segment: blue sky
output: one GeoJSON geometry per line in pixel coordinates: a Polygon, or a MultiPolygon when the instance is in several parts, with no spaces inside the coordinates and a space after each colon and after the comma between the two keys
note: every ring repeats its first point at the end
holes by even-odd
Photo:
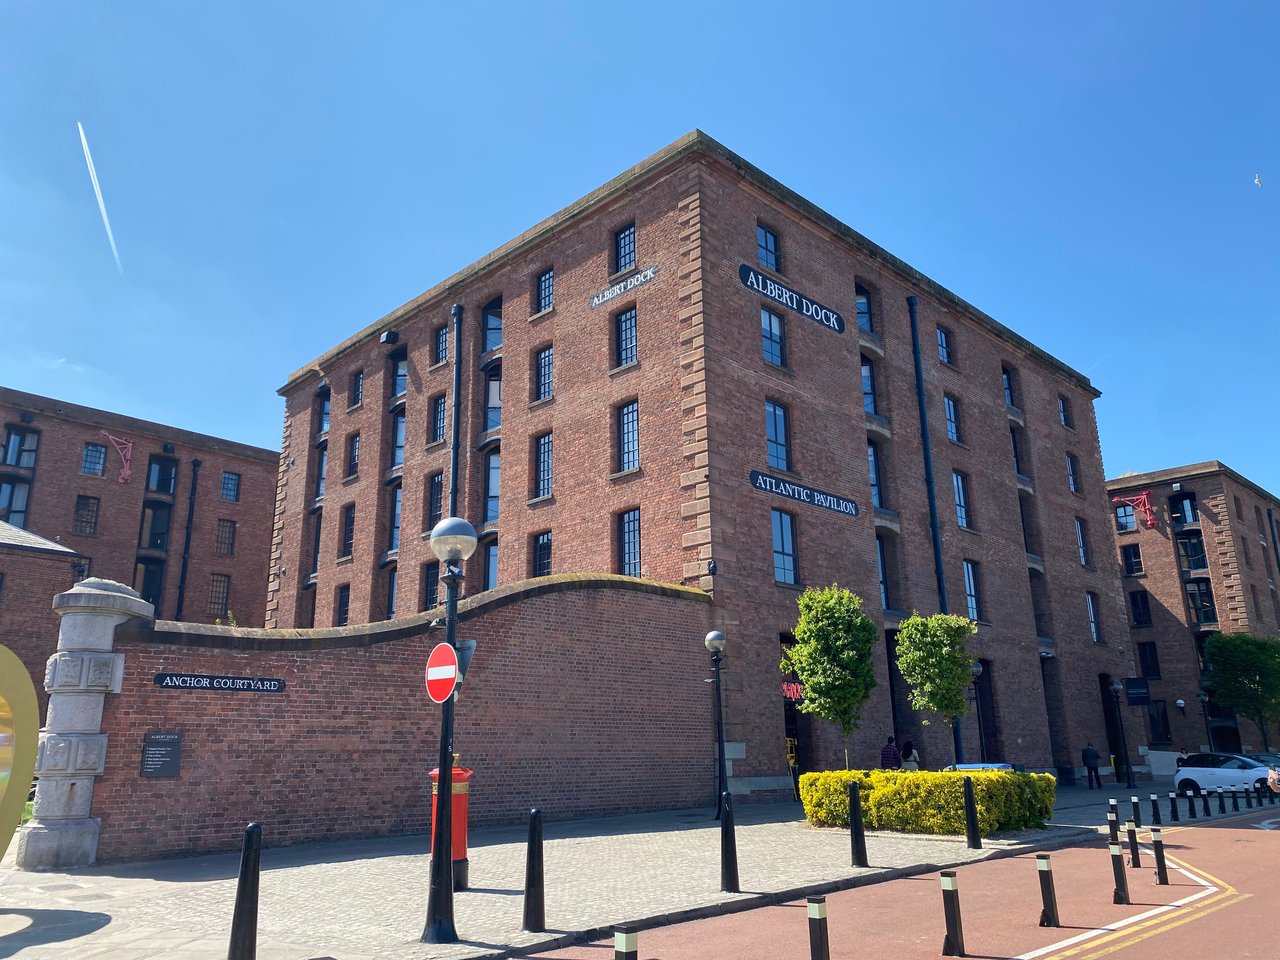
{"type": "Polygon", "coordinates": [[[283,401],[274,392],[304,362],[696,126],[869,237],[1094,380],[1107,475],[1217,458],[1280,494],[1275,432],[1280,324],[1280,6],[1257,3],[994,4],[524,3],[104,3],[9,0],[0,11],[0,384],[271,447],[278,446],[283,401]],[[85,125],[123,266],[117,274],[80,149],[76,121],[85,125]]]}

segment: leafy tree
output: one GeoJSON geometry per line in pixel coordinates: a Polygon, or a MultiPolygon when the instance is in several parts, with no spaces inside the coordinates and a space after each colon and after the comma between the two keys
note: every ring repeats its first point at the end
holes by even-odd
{"type": "Polygon", "coordinates": [[[926,618],[914,613],[901,623],[897,637],[897,659],[899,670],[910,688],[909,699],[913,709],[940,713],[952,725],[970,710],[967,698],[968,687],[973,680],[972,667],[974,659],[965,646],[967,639],[977,631],[976,623],[962,616],[939,613],[926,618]]]}
{"type": "Polygon", "coordinates": [[[1280,638],[1255,636],[1247,633],[1218,634],[1209,637],[1206,643],[1207,685],[1212,689],[1214,702],[1225,709],[1248,718],[1256,724],[1261,732],[1264,750],[1270,751],[1268,727],[1280,719],[1280,638]]]}
{"type": "Polygon", "coordinates": [[[784,652],[779,668],[785,672],[794,672],[804,687],[804,697],[797,708],[838,725],[846,737],[858,727],[861,708],[876,685],[871,656],[878,634],[875,624],[862,610],[862,600],[847,589],[833,585],[822,589],[808,587],[798,600],[800,615],[794,630],[795,643],[784,652]]]}

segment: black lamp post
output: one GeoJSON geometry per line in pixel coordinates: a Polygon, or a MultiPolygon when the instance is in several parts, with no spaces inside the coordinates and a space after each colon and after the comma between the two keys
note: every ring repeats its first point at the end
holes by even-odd
{"type": "MultiPolygon", "coordinates": [[[[454,693],[442,705],[441,734],[427,915],[422,941],[428,943],[455,943],[458,939],[454,923],[452,851],[452,796],[454,693]]],[[[461,571],[457,565],[471,556],[477,545],[477,535],[472,525],[462,518],[452,516],[442,519],[432,530],[430,540],[432,549],[441,562],[445,571],[441,578],[446,587],[446,643],[456,648],[457,605],[461,571]]]]}
{"type": "Polygon", "coordinates": [[[975,710],[978,730],[980,760],[984,763],[988,762],[987,751],[983,725],[982,705],[978,688],[978,682],[983,672],[983,667],[980,661],[974,661],[971,668],[975,710]]]}
{"type": "Polygon", "coordinates": [[[727,789],[727,769],[723,720],[721,689],[721,668],[723,653],[727,640],[725,635],[719,631],[711,631],[705,637],[704,644],[711,653],[713,669],[714,704],[716,727],[718,780],[715,801],[716,812],[714,819],[720,820],[722,798],[727,789]]]}
{"type": "Polygon", "coordinates": [[[1130,790],[1136,786],[1128,752],[1127,737],[1120,702],[1121,695],[1124,690],[1124,683],[1119,679],[1113,679],[1109,685],[1115,704],[1121,740],[1122,756],[1126,771],[1126,785],[1130,790]]]}
{"type": "Polygon", "coordinates": [[[1201,705],[1206,731],[1208,742],[1208,748],[1210,752],[1216,752],[1213,735],[1212,728],[1209,721],[1207,706],[1210,699],[1209,693],[1202,689],[1197,692],[1197,698],[1201,705]]]}

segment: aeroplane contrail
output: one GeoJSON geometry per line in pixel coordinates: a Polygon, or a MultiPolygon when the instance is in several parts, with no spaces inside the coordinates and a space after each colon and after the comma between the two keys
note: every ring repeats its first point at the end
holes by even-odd
{"type": "Polygon", "coordinates": [[[123,270],[104,202],[103,196],[83,127],[81,123],[77,121],[77,126],[89,174],[94,190],[104,227],[110,244],[117,268],[121,276],[124,276],[123,270]]]}

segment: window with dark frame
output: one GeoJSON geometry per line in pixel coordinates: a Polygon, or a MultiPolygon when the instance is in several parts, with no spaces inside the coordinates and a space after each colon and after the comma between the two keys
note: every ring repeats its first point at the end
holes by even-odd
{"type": "Polygon", "coordinates": [[[327,433],[330,427],[331,417],[331,391],[326,386],[317,395],[318,404],[317,417],[317,433],[322,434],[327,433]]]}
{"type": "Polygon", "coordinates": [[[1023,476],[1027,475],[1023,466],[1021,450],[1020,449],[1019,436],[1017,428],[1010,426],[1011,452],[1015,473],[1023,476]]]}
{"type": "MultiPolygon", "coordinates": [[[[1131,613],[1131,625],[1136,628],[1152,626],[1152,617],[1149,593],[1145,590],[1129,591],[1129,597],[1131,613]]],[[[1138,643],[1139,660],[1143,662],[1143,671],[1142,676],[1153,677],[1159,677],[1159,668],[1157,659],[1154,673],[1145,672],[1147,668],[1146,663],[1143,659],[1143,647],[1149,647],[1152,657],[1155,653],[1155,643],[1138,643]]]]}
{"type": "Polygon", "coordinates": [[[1074,454],[1069,452],[1065,454],[1065,461],[1069,491],[1073,493],[1079,493],[1081,489],[1078,460],[1074,454]]]}
{"type": "Polygon", "coordinates": [[[1125,576],[1135,576],[1143,574],[1144,570],[1140,544],[1124,544],[1122,548],[1122,562],[1125,576]]]}
{"type": "Polygon", "coordinates": [[[868,464],[872,504],[874,508],[885,508],[884,490],[881,478],[881,468],[879,447],[877,442],[869,439],[867,443],[868,453],[868,464]]]}
{"type": "Polygon", "coordinates": [[[617,516],[617,546],[618,572],[624,576],[640,577],[642,568],[641,555],[641,540],[640,511],[638,507],[621,512],[617,516]]]}
{"type": "Polygon", "coordinates": [[[433,342],[432,359],[433,365],[446,362],[449,358],[449,326],[445,324],[436,328],[433,335],[433,342]]]}
{"type": "Polygon", "coordinates": [[[944,395],[944,412],[948,439],[953,442],[959,443],[963,442],[960,422],[959,407],[959,401],[949,395],[944,395]]]}
{"type": "Polygon", "coordinates": [[[207,611],[208,615],[220,618],[228,615],[230,586],[230,575],[214,573],[211,577],[210,597],[207,611]]]}
{"type": "Polygon", "coordinates": [[[485,480],[485,505],[482,523],[489,523],[499,519],[500,507],[501,456],[499,451],[492,451],[486,454],[485,463],[486,467],[485,480]]]}
{"type": "Polygon", "coordinates": [[[427,480],[426,505],[426,530],[430,531],[439,523],[443,515],[443,472],[438,472],[431,475],[427,480]]]}
{"type": "Polygon", "coordinates": [[[26,481],[14,478],[0,477],[0,520],[25,530],[27,519],[30,484],[26,481]]]}
{"type": "Polygon", "coordinates": [[[1087,522],[1083,518],[1075,517],[1074,526],[1077,545],[1079,562],[1082,567],[1090,567],[1091,553],[1088,540],[1087,522]]]}
{"type": "Polygon", "coordinates": [[[358,474],[359,467],[360,445],[360,435],[358,432],[350,435],[347,440],[346,477],[352,477],[358,474]]]}
{"type": "Polygon", "coordinates": [[[940,326],[937,329],[937,339],[938,353],[940,362],[950,365],[954,365],[954,355],[951,331],[944,327],[940,326]]]}
{"type": "Polygon", "coordinates": [[[422,565],[422,583],[423,587],[421,607],[422,611],[430,610],[439,605],[440,571],[440,565],[438,561],[433,561],[422,565]]]}
{"type": "Polygon", "coordinates": [[[28,469],[34,468],[36,463],[40,434],[38,430],[9,426],[7,432],[4,454],[4,465],[28,469]]]}
{"type": "Polygon", "coordinates": [[[1218,621],[1211,583],[1208,579],[1188,579],[1185,584],[1185,591],[1193,622],[1201,626],[1216,624],[1218,621]]]}
{"type": "Polygon", "coordinates": [[[141,526],[138,545],[140,549],[166,551],[169,545],[170,528],[172,519],[172,504],[161,501],[144,501],[141,526]]]}
{"type": "Polygon", "coordinates": [[[969,500],[969,486],[967,476],[959,471],[953,471],[953,489],[957,523],[959,527],[969,529],[973,528],[972,515],[969,500]]]}
{"type": "Polygon", "coordinates": [[[632,306],[616,315],[614,319],[614,367],[618,368],[636,363],[638,359],[638,352],[636,308],[632,306]]]}
{"type": "Polygon", "coordinates": [[[485,397],[485,430],[488,431],[500,428],[502,419],[502,371],[500,367],[488,371],[486,376],[485,397]]]}
{"type": "Polygon", "coordinates": [[[789,411],[785,405],[769,400],[766,404],[766,416],[767,462],[769,466],[789,472],[792,468],[789,422],[789,411]]]}
{"type": "Polygon", "coordinates": [[[775,582],[792,585],[798,585],[798,573],[795,518],[789,513],[775,509],[771,511],[774,570],[775,582]]]}
{"type": "Polygon", "coordinates": [[[239,473],[224,471],[222,474],[220,495],[222,500],[232,502],[238,502],[240,498],[241,476],[239,473]]]}
{"type": "Polygon", "coordinates": [[[888,590],[886,555],[883,535],[877,534],[875,540],[879,593],[882,609],[886,611],[890,609],[888,590]]]}
{"type": "Polygon", "coordinates": [[[1059,419],[1062,426],[1073,429],[1074,425],[1071,404],[1069,399],[1064,395],[1059,394],[1057,398],[1059,419]]]}
{"type": "Polygon", "coordinates": [[[859,283],[855,283],[855,307],[857,323],[860,330],[869,333],[876,333],[869,291],[859,283]]]}
{"type": "Polygon", "coordinates": [[[779,247],[777,233],[761,224],[757,224],[757,250],[758,264],[777,273],[780,269],[779,247]]]}
{"type": "Polygon", "coordinates": [[[167,457],[153,456],[149,460],[148,468],[147,491],[171,496],[175,494],[177,481],[178,464],[176,460],[167,457]]]}
{"type": "Polygon", "coordinates": [[[81,475],[102,476],[105,474],[106,446],[93,443],[85,443],[82,458],[81,475]]]}
{"type": "Polygon", "coordinates": [[[321,500],[325,497],[327,473],[327,443],[317,447],[315,486],[315,500],[321,500]]]}
{"type": "Polygon", "coordinates": [[[492,589],[498,586],[498,574],[499,546],[497,538],[492,538],[484,543],[481,548],[481,552],[484,562],[482,582],[482,589],[487,590],[492,589]]]}
{"type": "Polygon", "coordinates": [[[1092,592],[1086,592],[1086,607],[1091,638],[1094,643],[1103,643],[1103,637],[1098,596],[1092,592]]]}
{"type": "Polygon", "coordinates": [[[432,413],[430,442],[435,443],[445,440],[446,416],[446,398],[444,394],[440,394],[432,399],[432,413]]]}
{"type": "Polygon", "coordinates": [[[615,232],[614,243],[613,270],[614,274],[634,267],[636,255],[635,246],[636,239],[634,222],[615,232]]]}
{"type": "Polygon", "coordinates": [[[497,297],[486,305],[482,310],[482,319],[483,341],[482,352],[486,353],[501,348],[503,341],[502,318],[502,297],[497,297]]]}
{"type": "Polygon", "coordinates": [[[1197,530],[1177,532],[1175,539],[1181,570],[1187,572],[1208,569],[1207,555],[1202,534],[1197,530]]]}
{"type": "Polygon", "coordinates": [[[349,398],[348,403],[349,407],[357,406],[363,403],[364,374],[363,370],[357,370],[352,375],[349,390],[349,398]]]}
{"type": "Polygon", "coordinates": [[[346,626],[349,622],[350,594],[350,587],[347,583],[337,587],[335,596],[334,615],[334,626],[346,626]]]}
{"type": "Polygon", "coordinates": [[[1153,699],[1149,703],[1147,708],[1151,731],[1151,739],[1153,743],[1168,744],[1172,742],[1171,731],[1168,718],[1166,701],[1153,699]]]}
{"type": "Polygon", "coordinates": [[[320,563],[320,558],[323,510],[317,510],[314,515],[313,526],[312,559],[310,571],[310,576],[314,577],[318,574],[320,563]]]}
{"type": "Polygon", "coordinates": [[[337,554],[339,558],[350,557],[353,553],[356,506],[352,503],[344,506],[342,510],[340,531],[341,535],[337,554]]]}
{"type": "Polygon", "coordinates": [[[96,536],[100,504],[100,498],[81,495],[76,500],[73,527],[74,534],[86,536],[96,536]]]}
{"type": "Polygon", "coordinates": [[[553,396],[553,387],[554,365],[553,346],[549,344],[536,352],[534,361],[535,381],[534,402],[548,399],[553,396]]]}
{"type": "Polygon", "coordinates": [[[617,473],[639,468],[638,430],[638,400],[633,400],[618,407],[616,412],[617,430],[617,454],[616,463],[617,473]]]}
{"type": "Polygon", "coordinates": [[[1181,525],[1199,522],[1198,503],[1194,492],[1180,492],[1170,497],[1169,502],[1171,522],[1181,525]]]}
{"type": "Polygon", "coordinates": [[[391,436],[392,440],[391,461],[391,468],[403,467],[406,439],[406,415],[403,407],[396,409],[392,416],[392,427],[391,436]]]}
{"type": "Polygon", "coordinates": [[[1136,520],[1135,509],[1132,505],[1126,504],[1122,504],[1115,507],[1115,523],[1117,532],[1128,532],[1136,530],[1136,520]]]}
{"type": "Polygon", "coordinates": [[[874,364],[872,360],[865,355],[861,355],[860,360],[862,387],[863,403],[865,413],[878,416],[878,411],[874,364]]]}
{"type": "Polygon", "coordinates": [[[984,613],[981,590],[980,568],[977,562],[965,559],[963,563],[963,573],[967,615],[969,619],[982,622],[984,613]]]}
{"type": "Polygon", "coordinates": [[[215,554],[223,556],[234,556],[237,533],[237,522],[229,519],[218,519],[215,540],[215,554]]]}
{"type": "Polygon", "coordinates": [[[540,313],[550,310],[554,307],[554,268],[550,268],[538,275],[536,295],[535,312],[540,313]]]}
{"type": "Polygon", "coordinates": [[[533,542],[531,575],[535,577],[548,576],[552,573],[552,531],[545,531],[534,535],[533,542]]]}
{"type": "Polygon", "coordinates": [[[552,466],[553,434],[549,432],[535,438],[535,465],[534,476],[535,480],[534,493],[535,498],[548,497],[552,495],[552,466]]]}
{"type": "Polygon", "coordinates": [[[393,355],[391,359],[391,398],[403,397],[408,391],[408,361],[405,355],[393,355]]]}
{"type": "Polygon", "coordinates": [[[395,618],[397,607],[398,575],[398,568],[397,564],[391,564],[386,571],[386,619],[390,620],[395,618]]]}
{"type": "Polygon", "coordinates": [[[402,507],[402,485],[398,483],[391,487],[389,494],[389,505],[387,551],[391,552],[398,551],[400,540],[402,507]]]}
{"type": "Polygon", "coordinates": [[[768,362],[780,367],[786,367],[785,325],[782,317],[765,308],[761,308],[761,323],[762,351],[763,359],[768,362]]]}
{"type": "Polygon", "coordinates": [[[1244,517],[1242,503],[1239,496],[1233,496],[1235,513],[1237,519],[1244,520],[1244,517]]]}
{"type": "Polygon", "coordinates": [[[1017,409],[1020,409],[1017,387],[1017,377],[1015,372],[1008,367],[1002,365],[1001,370],[1001,374],[1003,393],[1007,406],[1017,409]]]}

